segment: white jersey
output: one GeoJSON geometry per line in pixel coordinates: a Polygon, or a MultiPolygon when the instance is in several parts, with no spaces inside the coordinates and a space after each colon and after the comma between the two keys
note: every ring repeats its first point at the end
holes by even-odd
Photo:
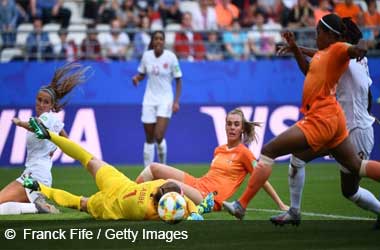
{"type": "Polygon", "coordinates": [[[143,101],[143,105],[157,105],[164,102],[167,103],[173,103],[173,97],[172,82],[173,78],[178,78],[182,77],[182,74],[177,57],[173,52],[166,50],[165,49],[160,57],[156,57],[153,50],[149,50],[144,53],[137,71],[142,74],[146,74],[148,78],[147,82],[147,86],[145,92],[143,101]]]}
{"type": "Polygon", "coordinates": [[[369,114],[367,110],[368,106],[368,96],[369,86],[373,83],[369,75],[368,65],[367,62],[368,62],[367,58],[363,58],[361,61],[357,62],[355,58],[350,60],[348,69],[344,73],[339,80],[336,93],[338,101],[342,107],[345,113],[346,119],[346,124],[349,131],[353,130],[354,128],[358,128],[365,129],[369,127],[374,123],[375,119],[371,116],[369,114]]]}
{"type": "MultiPolygon", "coordinates": [[[[57,146],[49,140],[43,139],[42,140],[38,139],[34,133],[27,131],[27,141],[26,145],[27,151],[26,164],[25,162],[26,169],[23,173],[31,174],[36,179],[41,182],[46,181],[51,181],[51,175],[50,171],[52,166],[52,160],[50,154],[56,150],[57,146]]],[[[62,131],[64,124],[55,116],[53,112],[47,112],[42,114],[39,118],[48,129],[53,132],[58,133],[62,131]]]]}

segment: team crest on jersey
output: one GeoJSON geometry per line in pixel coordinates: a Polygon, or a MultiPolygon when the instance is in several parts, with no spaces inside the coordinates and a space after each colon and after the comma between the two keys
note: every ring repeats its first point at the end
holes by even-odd
{"type": "Polygon", "coordinates": [[[164,63],[163,67],[165,68],[163,69],[167,69],[168,67],[168,63],[164,63]]]}

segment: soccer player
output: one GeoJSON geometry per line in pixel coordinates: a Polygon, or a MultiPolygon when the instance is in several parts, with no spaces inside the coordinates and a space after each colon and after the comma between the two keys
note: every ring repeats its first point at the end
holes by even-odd
{"type": "MultiPolygon", "coordinates": [[[[112,166],[101,160],[96,158],[76,143],[68,139],[48,130],[35,118],[31,118],[29,124],[33,129],[39,139],[48,139],[59,147],[64,153],[77,160],[83,165],[94,178],[99,191],[88,198],[83,196],[77,196],[66,191],[49,187],[40,182],[27,178],[24,182],[24,186],[36,190],[40,190],[41,193],[61,206],[76,209],[87,212],[96,219],[113,220],[123,219],[134,220],[155,220],[159,219],[157,208],[158,202],[165,193],[174,191],[182,194],[180,187],[176,183],[164,180],[158,180],[141,184],[137,184],[112,166]]],[[[189,219],[200,220],[204,218],[199,214],[197,206],[189,199],[185,196],[187,204],[187,211],[186,215],[189,219]]]]}
{"type": "Polygon", "coordinates": [[[164,49],[165,41],[165,35],[163,31],[154,31],[152,36],[148,51],[144,52],[142,59],[138,68],[138,74],[132,78],[132,82],[136,87],[148,74],[148,79],[143,101],[142,110],[142,115],[141,119],[143,123],[146,137],[146,141],[144,144],[144,164],[146,168],[154,160],[155,148],[155,142],[157,146],[159,161],[165,164],[167,156],[167,146],[165,138],[165,134],[172,112],[178,112],[180,107],[179,101],[182,85],[182,73],[176,55],[168,50],[164,49]],[[172,81],[175,77],[176,85],[175,96],[173,101],[172,81]]]}
{"type": "Polygon", "coordinates": [[[350,58],[363,59],[367,50],[363,40],[356,45],[340,42],[345,28],[342,18],[334,14],[329,14],[321,18],[317,26],[317,43],[318,51],[313,57],[309,65],[295,41],[293,33],[287,31],[284,36],[300,67],[306,76],[304,84],[301,111],[305,116],[294,125],[264,145],[258,164],[250,178],[246,189],[238,201],[231,202],[224,202],[224,207],[233,215],[239,219],[243,219],[247,205],[270,176],[274,159],[280,156],[292,153],[302,160],[306,160],[297,154],[309,150],[316,152],[326,150],[342,165],[352,173],[362,177],[366,176],[374,180],[380,181],[380,162],[360,159],[349,139],[343,110],[336,100],[335,91],[340,77],[346,70],[349,64],[350,58]]]}
{"type": "MultiPolygon", "coordinates": [[[[17,126],[22,127],[28,130],[26,147],[27,151],[27,155],[25,165],[25,169],[21,176],[4,187],[0,192],[0,214],[14,214],[43,212],[48,213],[55,213],[59,211],[47,203],[38,192],[31,193],[22,186],[24,176],[30,176],[47,186],[51,186],[52,182],[51,167],[52,169],[52,158],[53,154],[56,149],[55,145],[49,141],[37,139],[30,130],[27,122],[21,120],[15,116],[12,121],[17,126]]],[[[56,71],[49,85],[41,87],[38,91],[36,98],[35,108],[36,114],[46,127],[62,136],[67,137],[65,130],[63,129],[64,125],[58,118],[55,113],[59,112],[68,102],[60,102],[72,89],[85,80],[85,74],[88,69],[87,67],[83,68],[79,64],[71,63],[63,66],[56,71]]]]}
{"type": "MultiPolygon", "coordinates": [[[[252,153],[246,146],[252,142],[255,138],[255,126],[259,126],[259,123],[247,121],[243,113],[240,109],[234,109],[227,114],[225,128],[227,139],[227,144],[216,147],[209,171],[201,177],[197,178],[185,172],[163,164],[153,163],[148,167],[143,170],[136,180],[138,182],[150,181],[156,179],[169,179],[178,183],[187,191],[189,197],[197,204],[205,198],[208,193],[215,193],[215,203],[214,210],[219,211],[221,208],[222,202],[231,197],[239,187],[249,173],[254,172],[256,160],[252,153]]],[[[268,181],[262,186],[281,210],[286,210],[289,208],[282,201],[268,181]]]]}
{"type": "MultiPolygon", "coordinates": [[[[369,87],[372,83],[369,73],[366,56],[360,61],[351,58],[348,67],[339,80],[336,95],[338,100],[344,111],[346,118],[346,124],[349,131],[349,137],[355,149],[355,151],[360,158],[368,160],[374,145],[374,134],[372,125],[376,119],[369,114],[371,104],[369,87]]],[[[276,224],[299,224],[301,217],[300,209],[302,194],[305,178],[305,167],[306,163],[319,156],[310,151],[303,154],[304,161],[293,155],[289,167],[289,175],[288,177],[291,201],[291,208],[287,211],[279,215],[271,217],[271,221],[276,224]]],[[[364,188],[359,186],[360,177],[348,171],[345,167],[340,165],[341,185],[342,195],[362,208],[373,212],[378,215],[380,212],[380,202],[371,192],[364,188]]],[[[351,44],[357,44],[362,37],[361,31],[350,18],[343,18],[346,28],[344,39],[351,44]]],[[[313,56],[316,51],[309,49],[300,48],[307,55],[313,56]]],[[[281,51],[281,53],[286,51],[288,46],[281,51]]],[[[325,153],[321,152],[322,156],[325,153]]]]}

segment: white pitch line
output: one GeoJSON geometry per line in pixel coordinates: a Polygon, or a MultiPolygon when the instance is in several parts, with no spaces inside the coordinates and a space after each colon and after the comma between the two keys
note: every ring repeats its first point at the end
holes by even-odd
{"type": "MultiPolygon", "coordinates": [[[[324,214],[308,212],[302,212],[301,214],[305,216],[317,217],[321,217],[333,219],[337,219],[354,220],[365,220],[372,221],[375,219],[371,218],[364,217],[350,216],[346,216],[330,214],[324,214]]],[[[248,211],[255,211],[271,213],[276,213],[281,212],[283,211],[271,209],[263,209],[251,208],[247,208],[248,211]]]]}

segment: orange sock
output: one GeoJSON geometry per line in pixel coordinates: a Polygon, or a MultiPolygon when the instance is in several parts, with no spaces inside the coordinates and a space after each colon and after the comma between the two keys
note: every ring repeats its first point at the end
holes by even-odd
{"type": "Polygon", "coordinates": [[[370,178],[376,181],[380,181],[380,162],[371,160],[363,160],[361,165],[360,172],[360,176],[365,176],[370,178]]]}
{"type": "Polygon", "coordinates": [[[244,192],[240,198],[239,199],[240,204],[245,208],[247,207],[250,201],[262,187],[268,179],[271,173],[272,169],[272,165],[270,164],[266,164],[261,161],[260,160],[257,166],[254,170],[248,182],[248,184],[244,192]]]}

